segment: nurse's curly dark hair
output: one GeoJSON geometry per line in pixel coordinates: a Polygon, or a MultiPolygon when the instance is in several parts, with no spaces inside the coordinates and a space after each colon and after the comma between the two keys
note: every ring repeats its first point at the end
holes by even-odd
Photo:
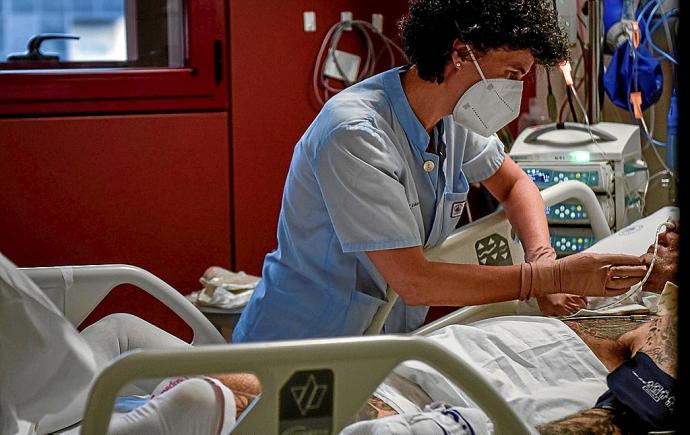
{"type": "Polygon", "coordinates": [[[425,80],[440,83],[444,81],[444,67],[450,59],[451,49],[456,39],[469,44],[478,57],[490,49],[502,47],[514,50],[528,49],[534,57],[536,63],[546,66],[554,66],[569,58],[568,37],[559,23],[553,0],[411,0],[408,14],[400,22],[400,28],[404,43],[404,49],[410,61],[416,65],[420,77],[425,80]]]}

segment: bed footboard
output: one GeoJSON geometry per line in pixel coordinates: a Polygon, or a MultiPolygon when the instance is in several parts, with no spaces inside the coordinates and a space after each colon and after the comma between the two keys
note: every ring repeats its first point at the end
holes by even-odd
{"type": "Polygon", "coordinates": [[[512,410],[506,402],[476,370],[440,346],[422,337],[400,336],[386,336],[290,341],[222,346],[202,346],[192,350],[146,351],[132,353],[116,361],[101,373],[91,390],[81,433],[86,435],[106,433],[116,394],[125,383],[136,378],[173,376],[204,373],[223,373],[252,372],[260,379],[263,393],[239,419],[233,433],[246,434],[276,434],[312,428],[315,433],[336,433],[349,423],[351,418],[370,396],[375,389],[399,363],[409,360],[417,360],[433,366],[465,392],[482,408],[495,425],[496,433],[526,434],[531,433],[529,426],[512,410]]]}

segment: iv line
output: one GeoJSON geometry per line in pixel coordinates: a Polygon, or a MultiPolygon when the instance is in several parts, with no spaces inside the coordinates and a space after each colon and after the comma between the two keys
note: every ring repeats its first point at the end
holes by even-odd
{"type": "Polygon", "coordinates": [[[674,227],[671,222],[665,222],[658,226],[656,231],[653,255],[650,265],[643,279],[638,284],[633,286],[624,294],[618,299],[608,304],[598,308],[589,310],[589,311],[600,312],[606,309],[618,306],[638,293],[641,292],[644,285],[650,277],[656,261],[659,242],[659,236],[663,228],[666,227],[670,229],[674,227]]]}

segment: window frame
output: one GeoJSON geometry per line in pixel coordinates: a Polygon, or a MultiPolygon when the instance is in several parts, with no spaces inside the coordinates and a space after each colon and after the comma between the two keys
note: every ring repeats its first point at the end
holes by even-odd
{"type": "Polygon", "coordinates": [[[186,35],[185,68],[148,68],[134,67],[75,69],[0,70],[0,115],[43,114],[85,112],[103,112],[177,110],[207,108],[227,108],[226,61],[226,12],[224,0],[207,0],[203,1],[185,0],[183,6],[185,13],[186,35]]]}

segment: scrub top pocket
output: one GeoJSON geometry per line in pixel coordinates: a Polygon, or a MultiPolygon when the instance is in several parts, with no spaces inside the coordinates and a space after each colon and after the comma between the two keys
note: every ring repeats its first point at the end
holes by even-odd
{"type": "Polygon", "coordinates": [[[378,310],[385,302],[384,300],[371,296],[356,290],[351,293],[350,303],[344,320],[345,324],[341,330],[343,335],[348,336],[356,336],[363,335],[365,330],[370,326],[375,315],[378,310]]]}

